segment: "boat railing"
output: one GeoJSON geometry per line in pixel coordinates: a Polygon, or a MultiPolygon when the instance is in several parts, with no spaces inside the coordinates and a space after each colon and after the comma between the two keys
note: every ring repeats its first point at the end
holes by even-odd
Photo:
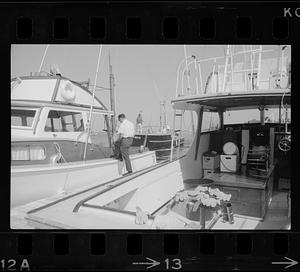
{"type": "Polygon", "coordinates": [[[141,131],[140,132],[137,128],[136,130],[136,134],[152,134],[159,133],[166,134],[170,133],[170,129],[168,132],[168,129],[164,129],[159,126],[143,126],[141,131]]]}
{"type": "Polygon", "coordinates": [[[256,46],[243,46],[243,50],[235,52],[233,45],[227,45],[225,56],[212,57],[203,59],[199,59],[193,55],[186,58],[181,61],[177,68],[176,91],[176,98],[184,96],[190,96],[210,94],[220,94],[224,93],[258,91],[271,91],[275,89],[290,89],[290,57],[286,51],[286,46],[279,47],[277,56],[274,58],[274,52],[276,56],[276,50],[272,49],[263,50],[262,45],[256,46]]]}

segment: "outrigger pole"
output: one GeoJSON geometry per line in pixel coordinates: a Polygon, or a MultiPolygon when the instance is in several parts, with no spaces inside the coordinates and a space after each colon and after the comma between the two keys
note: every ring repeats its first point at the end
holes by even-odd
{"type": "Polygon", "coordinates": [[[97,62],[97,66],[95,78],[94,85],[93,85],[92,102],[90,108],[88,122],[88,127],[87,136],[85,144],[83,159],[84,161],[86,158],[86,154],[88,142],[88,139],[90,134],[91,124],[91,120],[93,108],[95,95],[96,86],[98,73],[101,56],[102,49],[102,45],[101,43],[99,50],[98,58],[97,62]]]}

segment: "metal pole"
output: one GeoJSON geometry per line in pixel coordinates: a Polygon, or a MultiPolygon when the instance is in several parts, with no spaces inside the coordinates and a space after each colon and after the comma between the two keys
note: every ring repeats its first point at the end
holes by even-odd
{"type": "Polygon", "coordinates": [[[174,160],[173,159],[173,142],[174,136],[172,132],[171,137],[171,142],[170,157],[170,161],[174,160]]]}
{"type": "Polygon", "coordinates": [[[162,126],[166,128],[167,124],[166,117],[166,111],[165,106],[166,102],[164,100],[163,103],[163,119],[164,125],[162,126]]]}
{"type": "Polygon", "coordinates": [[[188,94],[190,94],[190,86],[191,88],[190,83],[189,72],[188,67],[187,54],[186,45],[184,45],[184,53],[185,57],[186,69],[187,76],[188,86],[188,94]]]}
{"type": "Polygon", "coordinates": [[[162,130],[162,101],[160,101],[160,133],[162,130]]]}
{"type": "Polygon", "coordinates": [[[230,52],[231,56],[230,60],[231,64],[231,91],[232,93],[233,85],[233,54],[232,49],[233,51],[232,46],[230,46],[230,52]]]}
{"type": "Polygon", "coordinates": [[[265,107],[264,106],[260,106],[259,108],[260,114],[260,122],[263,127],[265,124],[265,107]]]}
{"type": "Polygon", "coordinates": [[[83,159],[84,161],[86,158],[86,154],[88,142],[89,134],[90,136],[91,122],[92,114],[94,102],[95,94],[96,85],[97,81],[97,77],[99,68],[100,61],[102,49],[102,45],[100,45],[98,57],[97,64],[97,66],[95,78],[93,91],[92,98],[92,102],[90,107],[88,123],[88,127],[87,136],[85,144],[83,159]]]}
{"type": "Polygon", "coordinates": [[[171,144],[170,157],[170,161],[174,160],[173,159],[173,140],[175,136],[175,127],[176,123],[175,125],[176,119],[175,121],[176,117],[176,114],[177,110],[175,109],[173,109],[173,124],[171,136],[171,144]]]}
{"type": "MultiPolygon", "coordinates": [[[[180,150],[180,140],[181,136],[182,124],[184,111],[182,111],[182,115],[180,117],[180,128],[179,133],[177,137],[178,142],[177,153],[177,158],[179,158],[180,150]]],[[[192,120],[192,125],[193,123],[193,118],[192,120]]],[[[194,136],[194,131],[193,134],[194,136]]],[[[192,112],[191,113],[192,115],[192,112]]]]}
{"type": "Polygon", "coordinates": [[[225,84],[227,71],[228,59],[229,49],[229,45],[227,46],[226,57],[224,71],[223,81],[222,92],[223,93],[225,89],[225,84]]]}
{"type": "MultiPolygon", "coordinates": [[[[281,53],[281,58],[280,73],[280,83],[281,85],[282,83],[282,79],[283,67],[284,53],[284,48],[282,48],[281,53]]],[[[279,86],[281,87],[283,85],[279,86]]]]}
{"type": "Polygon", "coordinates": [[[201,67],[199,62],[198,64],[198,68],[200,80],[200,83],[201,93],[203,93],[203,84],[202,80],[201,67]]]}
{"type": "Polygon", "coordinates": [[[115,94],[114,85],[115,87],[114,79],[114,75],[113,75],[111,62],[110,53],[109,55],[109,71],[110,77],[110,99],[111,111],[113,112],[113,116],[111,116],[112,132],[112,134],[114,134],[116,130],[116,122],[115,117],[116,113],[115,102],[115,94]]]}
{"type": "MultiPolygon", "coordinates": [[[[199,90],[198,77],[198,73],[196,73],[195,82],[196,80],[196,90],[197,94],[196,92],[197,96],[199,94],[199,90]]],[[[197,63],[195,58],[194,62],[195,72],[199,71],[197,69],[197,63]]]]}
{"type": "MultiPolygon", "coordinates": [[[[246,50],[245,45],[243,45],[243,50],[244,62],[244,66],[246,70],[248,67],[247,63],[246,50]]],[[[247,87],[247,73],[245,70],[244,75],[244,86],[245,90],[244,90],[245,92],[248,88],[247,87]]]]}
{"type": "MultiPolygon", "coordinates": [[[[176,97],[180,96],[179,95],[178,90],[179,81],[180,73],[179,74],[180,70],[180,69],[182,65],[186,59],[184,58],[179,64],[177,68],[177,73],[176,88],[176,97]]],[[[188,59],[192,57],[193,56],[189,56],[189,57],[186,58],[188,59]]]]}
{"type": "MultiPolygon", "coordinates": [[[[212,81],[213,91],[215,90],[215,84],[214,79],[215,71],[216,59],[214,59],[213,70],[211,78],[212,81]]],[[[218,92],[218,85],[217,83],[216,92],[217,94],[218,92]]]]}
{"type": "Polygon", "coordinates": [[[44,52],[41,63],[40,64],[38,72],[41,72],[41,69],[43,65],[47,50],[48,50],[49,45],[47,45],[44,52]]]}
{"type": "Polygon", "coordinates": [[[251,50],[250,57],[251,67],[250,78],[251,90],[253,90],[253,64],[254,66],[253,59],[253,51],[252,53],[253,48],[251,44],[250,46],[251,50]]]}
{"type": "Polygon", "coordinates": [[[260,80],[261,65],[262,49],[262,45],[260,45],[259,50],[258,64],[257,79],[257,87],[259,90],[260,80]]]}

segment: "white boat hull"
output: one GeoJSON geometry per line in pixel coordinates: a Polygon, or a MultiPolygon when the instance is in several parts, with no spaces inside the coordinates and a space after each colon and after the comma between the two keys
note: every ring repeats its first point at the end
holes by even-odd
{"type": "MultiPolygon", "coordinates": [[[[103,183],[119,177],[126,172],[124,163],[114,159],[103,159],[84,162],[76,162],[52,166],[17,166],[11,167],[11,208],[22,205],[41,199],[65,192],[68,193],[84,187],[103,183]]],[[[142,153],[131,155],[131,159],[133,171],[137,171],[151,166],[156,164],[156,159],[155,152],[150,151],[142,153]]]]}

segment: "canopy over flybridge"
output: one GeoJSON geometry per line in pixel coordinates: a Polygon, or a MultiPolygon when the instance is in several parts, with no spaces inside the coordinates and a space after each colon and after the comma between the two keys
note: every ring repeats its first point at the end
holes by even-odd
{"type": "Polygon", "coordinates": [[[186,103],[191,104],[199,104],[203,106],[207,110],[213,111],[226,110],[236,110],[258,108],[256,107],[262,106],[271,108],[280,106],[282,103],[290,105],[291,101],[290,102],[291,96],[290,90],[275,90],[271,92],[269,91],[236,92],[234,93],[213,95],[209,94],[203,95],[197,95],[186,97],[178,98],[173,100],[172,102],[176,108],[180,109],[180,108],[184,109],[186,107],[186,103]]]}
{"type": "Polygon", "coordinates": [[[207,59],[198,59],[195,55],[185,57],[178,66],[177,70],[176,95],[172,102],[177,109],[192,109],[194,104],[200,104],[208,110],[217,111],[224,109],[236,110],[243,109],[248,109],[261,106],[272,107],[277,107],[283,103],[290,105],[291,87],[291,66],[290,53],[287,46],[279,46],[273,50],[271,49],[265,50],[262,45],[239,46],[227,45],[225,52],[225,56],[206,58],[207,59]],[[237,51],[236,49],[242,47],[244,50],[237,51]]]}
{"type": "Polygon", "coordinates": [[[76,82],[64,77],[57,75],[51,75],[43,76],[39,75],[37,76],[24,76],[15,78],[11,80],[11,99],[12,103],[23,102],[27,103],[30,102],[34,104],[40,103],[63,104],[86,108],[90,107],[93,102],[94,110],[108,111],[104,104],[96,97],[93,99],[93,94],[82,84],[76,82]]]}

